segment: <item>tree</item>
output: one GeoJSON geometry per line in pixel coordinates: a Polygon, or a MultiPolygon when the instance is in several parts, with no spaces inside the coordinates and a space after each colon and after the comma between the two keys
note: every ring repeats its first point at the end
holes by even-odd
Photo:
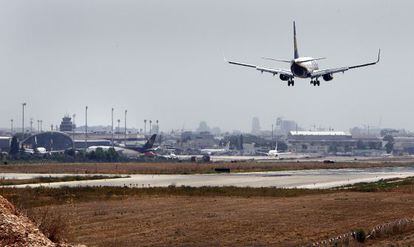
{"type": "Polygon", "coordinates": [[[19,154],[20,148],[19,149],[19,144],[18,140],[16,136],[13,136],[12,141],[11,139],[11,144],[10,148],[9,153],[11,157],[15,157],[19,154]]]}
{"type": "Polygon", "coordinates": [[[119,155],[114,148],[109,148],[106,152],[106,161],[118,161],[119,159],[119,155]]]}
{"type": "Polygon", "coordinates": [[[105,152],[101,147],[97,147],[99,148],[96,148],[95,152],[96,158],[96,160],[101,161],[105,161],[106,157],[105,152]]]}
{"type": "Polygon", "coordinates": [[[387,135],[382,139],[387,142],[385,145],[386,152],[389,154],[393,152],[394,143],[394,139],[393,136],[389,135],[387,135]]]}

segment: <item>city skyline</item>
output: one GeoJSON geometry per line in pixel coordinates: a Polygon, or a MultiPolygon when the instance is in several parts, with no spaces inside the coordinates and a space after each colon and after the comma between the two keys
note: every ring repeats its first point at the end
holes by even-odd
{"type": "MultiPolygon", "coordinates": [[[[337,130],[349,132],[352,128],[371,129],[396,129],[405,130],[410,132],[413,130],[406,128],[396,128],[392,126],[381,126],[381,119],[379,119],[378,125],[366,123],[362,123],[342,129],[338,129],[333,126],[321,123],[315,123],[307,126],[300,123],[293,119],[289,119],[278,116],[273,118],[275,120],[269,124],[267,123],[263,125],[260,118],[255,116],[249,119],[250,123],[250,127],[246,129],[239,129],[235,128],[231,129],[225,129],[220,126],[213,125],[205,120],[200,120],[195,126],[183,126],[183,128],[164,128],[158,124],[162,123],[157,119],[142,119],[140,123],[128,125],[126,129],[135,130],[139,132],[149,132],[149,125],[152,120],[152,126],[159,126],[159,132],[180,131],[199,131],[200,125],[205,124],[204,128],[208,128],[214,132],[217,132],[217,128],[222,133],[240,132],[245,133],[257,133],[259,131],[272,131],[272,128],[276,129],[278,124],[278,120],[282,120],[295,123],[296,128],[300,130],[307,130],[312,131],[325,130],[329,131],[337,130]],[[259,128],[252,126],[258,124],[259,128]],[[252,123],[252,121],[259,121],[256,123],[252,123]]],[[[51,130],[53,124],[53,130],[57,130],[63,117],[69,117],[73,120],[73,114],[64,114],[58,120],[51,123],[44,123],[43,120],[31,118],[25,121],[26,128],[25,129],[28,133],[30,128],[34,133],[40,128],[44,131],[51,130]],[[40,121],[42,124],[42,128],[39,124],[40,121]]],[[[104,123],[90,124],[90,118],[88,115],[88,128],[111,128],[111,118],[108,123],[104,123]]],[[[21,119],[17,118],[18,119],[11,119],[13,127],[13,132],[18,132],[22,130],[22,124],[21,119]]],[[[76,125],[76,129],[80,129],[85,128],[85,122],[80,122],[77,118],[74,123],[76,125]]],[[[124,115],[118,115],[121,117],[113,119],[120,122],[120,129],[124,129],[124,115]]],[[[1,130],[7,131],[11,131],[10,121],[8,127],[0,127],[1,130]]],[[[118,128],[115,124],[114,126],[114,131],[118,128]]]]}

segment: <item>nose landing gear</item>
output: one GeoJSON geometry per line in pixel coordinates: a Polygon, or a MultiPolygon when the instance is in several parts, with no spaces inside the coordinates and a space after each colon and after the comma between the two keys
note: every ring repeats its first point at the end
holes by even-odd
{"type": "Polygon", "coordinates": [[[289,81],[288,79],[288,86],[294,86],[294,82],[291,78],[289,81]]]}

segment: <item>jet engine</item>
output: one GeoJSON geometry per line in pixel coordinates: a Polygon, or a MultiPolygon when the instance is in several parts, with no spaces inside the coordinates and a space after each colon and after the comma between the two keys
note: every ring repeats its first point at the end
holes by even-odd
{"type": "Polygon", "coordinates": [[[333,78],[332,74],[325,74],[324,76],[323,74],[323,79],[326,81],[331,81],[333,78]]]}
{"type": "Polygon", "coordinates": [[[289,80],[289,77],[283,74],[280,74],[279,78],[283,81],[285,81],[289,80]]]}

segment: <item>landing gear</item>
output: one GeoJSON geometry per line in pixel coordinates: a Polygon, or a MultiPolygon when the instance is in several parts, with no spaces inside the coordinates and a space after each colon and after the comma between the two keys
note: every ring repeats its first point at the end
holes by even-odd
{"type": "Polygon", "coordinates": [[[320,81],[316,79],[317,80],[312,80],[311,79],[310,84],[313,84],[313,86],[320,86],[320,81]]]}
{"type": "Polygon", "coordinates": [[[292,79],[288,81],[288,86],[294,86],[294,81],[292,79]]]}

